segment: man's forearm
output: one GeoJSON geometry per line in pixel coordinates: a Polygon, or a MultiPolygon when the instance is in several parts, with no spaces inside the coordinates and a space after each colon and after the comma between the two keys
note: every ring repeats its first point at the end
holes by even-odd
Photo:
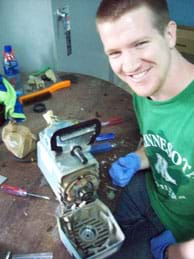
{"type": "Polygon", "coordinates": [[[168,259],[193,259],[194,257],[194,239],[191,240],[186,242],[179,243],[179,244],[170,245],[167,249],[166,254],[168,259]]]}
{"type": "Polygon", "coordinates": [[[145,169],[149,168],[149,161],[145,152],[145,150],[143,146],[142,147],[135,151],[135,153],[139,155],[141,159],[141,169],[145,169]]]}

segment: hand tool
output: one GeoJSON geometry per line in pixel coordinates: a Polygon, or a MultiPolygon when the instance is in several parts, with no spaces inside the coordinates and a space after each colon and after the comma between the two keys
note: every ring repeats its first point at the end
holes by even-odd
{"type": "Polygon", "coordinates": [[[123,123],[123,118],[119,116],[115,117],[113,117],[107,120],[108,121],[101,122],[101,126],[103,127],[106,126],[110,126],[119,124],[123,123]]]}
{"type": "Polygon", "coordinates": [[[99,134],[96,138],[97,143],[99,141],[111,140],[115,139],[115,134],[111,132],[109,133],[105,133],[99,134]]]}
{"type": "Polygon", "coordinates": [[[2,186],[1,184],[0,190],[6,193],[8,193],[12,195],[19,196],[23,197],[30,196],[38,198],[42,198],[48,200],[50,200],[50,197],[36,194],[27,192],[27,190],[25,189],[14,186],[11,186],[7,184],[3,184],[2,186]]]}
{"type": "Polygon", "coordinates": [[[27,104],[31,104],[35,102],[43,100],[43,99],[51,97],[52,93],[56,91],[61,89],[70,87],[71,85],[71,81],[69,80],[65,80],[56,83],[50,86],[32,93],[25,95],[19,97],[19,99],[20,103],[24,105],[27,104]]]}
{"type": "Polygon", "coordinates": [[[15,254],[13,255],[13,259],[53,259],[53,253],[49,252],[45,252],[47,253],[39,253],[23,254],[15,254]]]}
{"type": "Polygon", "coordinates": [[[8,251],[5,256],[4,259],[10,259],[11,257],[11,251],[8,251]]]}
{"type": "Polygon", "coordinates": [[[7,179],[7,177],[2,175],[0,175],[0,185],[4,183],[7,179]]]}
{"type": "Polygon", "coordinates": [[[101,153],[110,151],[115,147],[118,145],[114,143],[105,142],[103,143],[93,144],[91,147],[90,152],[93,154],[101,153]]]}

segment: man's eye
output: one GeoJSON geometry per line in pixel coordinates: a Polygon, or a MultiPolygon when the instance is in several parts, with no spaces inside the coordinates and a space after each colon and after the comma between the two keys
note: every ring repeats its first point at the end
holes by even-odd
{"type": "Polygon", "coordinates": [[[148,41],[144,41],[136,43],[135,47],[136,46],[137,47],[142,47],[148,43],[148,41]]]}
{"type": "Polygon", "coordinates": [[[113,58],[115,58],[119,56],[120,54],[120,52],[110,52],[109,54],[108,52],[108,57],[113,58]]]}

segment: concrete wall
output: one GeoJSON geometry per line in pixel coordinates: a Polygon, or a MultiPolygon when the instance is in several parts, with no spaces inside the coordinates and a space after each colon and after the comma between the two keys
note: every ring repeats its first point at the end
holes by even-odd
{"type": "MultiPolygon", "coordinates": [[[[95,15],[96,9],[100,0],[0,0],[0,22],[1,26],[0,33],[0,49],[3,54],[3,45],[8,44],[13,46],[20,65],[21,71],[26,72],[34,71],[42,68],[48,66],[56,70],[61,70],[69,72],[78,72],[93,75],[104,79],[113,81],[118,84],[121,82],[113,75],[103,51],[102,46],[95,29],[95,15]],[[62,28],[57,32],[55,11],[57,7],[62,7],[67,4],[70,6],[71,23],[72,31],[72,47],[73,53],[70,57],[66,55],[66,50],[64,33],[62,28]]],[[[194,0],[168,0],[171,17],[181,25],[185,25],[194,26],[194,17],[193,13],[194,7],[194,0]]],[[[2,74],[2,65],[0,65],[0,71],[2,74]]]]}
{"type": "MultiPolygon", "coordinates": [[[[53,43],[55,39],[54,34],[51,5],[49,0],[0,0],[0,22],[1,26],[0,33],[0,48],[1,54],[3,51],[3,45],[9,44],[13,46],[17,58],[21,69],[21,71],[29,71],[36,70],[46,65],[53,67],[55,63],[55,52],[53,43]]],[[[2,72],[2,67],[0,64],[0,69],[2,72]]]]}

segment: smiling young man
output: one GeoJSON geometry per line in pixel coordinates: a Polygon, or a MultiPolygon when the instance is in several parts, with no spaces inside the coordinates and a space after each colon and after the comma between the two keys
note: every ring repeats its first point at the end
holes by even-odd
{"type": "MultiPolygon", "coordinates": [[[[118,221],[126,234],[126,243],[116,257],[146,259],[153,258],[164,258],[165,254],[169,253],[169,258],[175,258],[176,253],[185,244],[172,244],[186,241],[194,238],[194,208],[193,204],[194,196],[194,139],[193,135],[194,119],[194,65],[188,62],[176,49],[176,23],[169,19],[168,9],[166,0],[102,0],[97,11],[96,22],[98,31],[111,66],[116,75],[130,86],[133,92],[134,107],[142,136],[144,140],[144,147],[121,158],[114,162],[109,172],[114,184],[125,188],[115,215],[118,221]],[[145,174],[140,170],[150,168],[145,174]]],[[[179,258],[189,259],[183,255],[179,258]]],[[[189,241],[191,245],[193,241],[189,241]]]]}

